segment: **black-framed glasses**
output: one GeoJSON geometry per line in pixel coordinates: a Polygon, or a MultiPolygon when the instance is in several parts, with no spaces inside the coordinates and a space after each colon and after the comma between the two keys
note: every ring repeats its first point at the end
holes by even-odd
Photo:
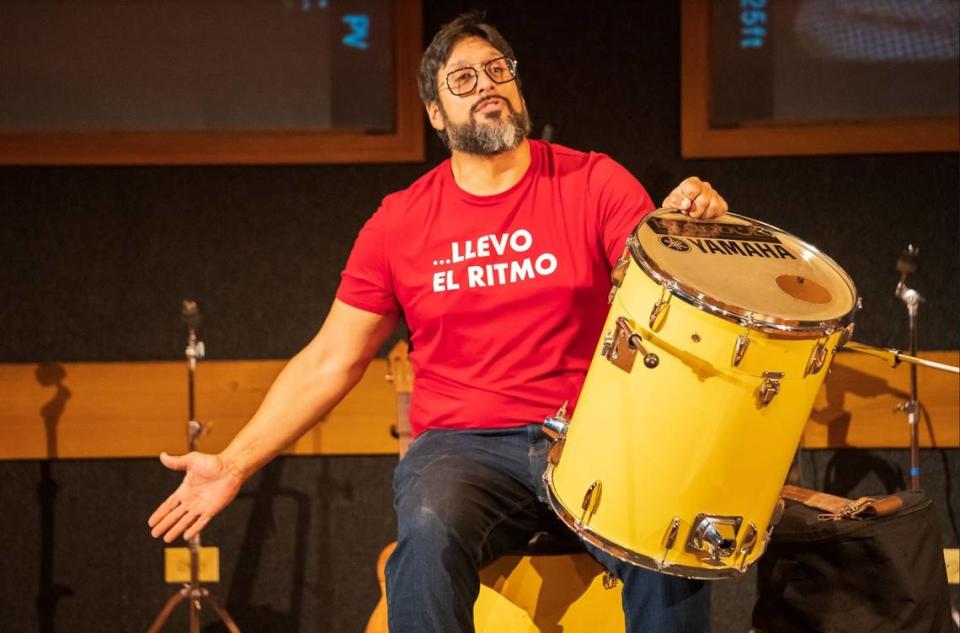
{"type": "Polygon", "coordinates": [[[498,84],[508,83],[516,78],[517,60],[504,56],[483,63],[470,66],[464,66],[452,71],[446,75],[445,83],[448,90],[455,96],[464,96],[473,92],[476,88],[479,76],[478,68],[482,68],[486,75],[494,82],[498,84]]]}

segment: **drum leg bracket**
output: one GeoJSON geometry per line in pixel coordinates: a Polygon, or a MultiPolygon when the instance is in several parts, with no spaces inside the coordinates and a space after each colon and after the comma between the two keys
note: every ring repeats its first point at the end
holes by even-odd
{"type": "Polygon", "coordinates": [[[703,554],[702,561],[715,565],[722,565],[721,558],[730,558],[736,550],[736,542],[738,533],[743,520],[741,516],[731,516],[709,515],[700,513],[696,516],[686,544],[686,549],[691,552],[703,554]]]}
{"type": "Polygon", "coordinates": [[[605,336],[601,350],[601,355],[608,359],[612,364],[626,372],[631,373],[637,352],[643,355],[644,366],[652,370],[659,365],[659,358],[657,354],[647,351],[643,344],[641,335],[634,331],[628,319],[621,316],[616,319],[616,325],[614,331],[609,333],[605,336]]]}

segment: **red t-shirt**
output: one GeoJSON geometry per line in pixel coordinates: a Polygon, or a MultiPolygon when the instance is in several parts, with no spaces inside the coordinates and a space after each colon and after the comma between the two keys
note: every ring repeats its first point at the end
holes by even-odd
{"type": "Polygon", "coordinates": [[[531,141],[531,165],[519,182],[507,191],[493,196],[474,196],[457,187],[448,159],[419,179],[407,189],[387,196],[360,232],[344,270],[337,298],[357,308],[379,314],[400,310],[409,328],[411,343],[410,360],[416,377],[409,411],[413,436],[429,429],[501,428],[540,422],[568,400],[573,410],[607,313],[610,270],[623,251],[626,236],[654,206],[643,186],[619,164],[603,154],[581,152],[539,141],[531,141]]]}

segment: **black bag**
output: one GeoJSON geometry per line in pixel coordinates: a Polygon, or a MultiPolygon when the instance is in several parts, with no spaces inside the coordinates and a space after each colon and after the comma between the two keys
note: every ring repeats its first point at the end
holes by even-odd
{"type": "Polygon", "coordinates": [[[871,632],[915,632],[948,633],[953,630],[950,613],[950,603],[939,524],[930,499],[917,490],[897,493],[904,505],[896,514],[862,520],[843,519],[829,520],[823,511],[794,501],[787,501],[782,520],[774,531],[767,551],[759,561],[758,600],[753,613],[753,626],[762,633],[822,632],[826,633],[871,632]]]}

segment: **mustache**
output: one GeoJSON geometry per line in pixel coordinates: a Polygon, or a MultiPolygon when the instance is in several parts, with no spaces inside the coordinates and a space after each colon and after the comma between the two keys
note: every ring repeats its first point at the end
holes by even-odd
{"type": "Polygon", "coordinates": [[[513,112],[512,106],[506,98],[498,96],[490,96],[482,99],[473,105],[471,109],[471,113],[475,113],[482,107],[486,104],[492,101],[502,101],[509,111],[513,112]]]}

